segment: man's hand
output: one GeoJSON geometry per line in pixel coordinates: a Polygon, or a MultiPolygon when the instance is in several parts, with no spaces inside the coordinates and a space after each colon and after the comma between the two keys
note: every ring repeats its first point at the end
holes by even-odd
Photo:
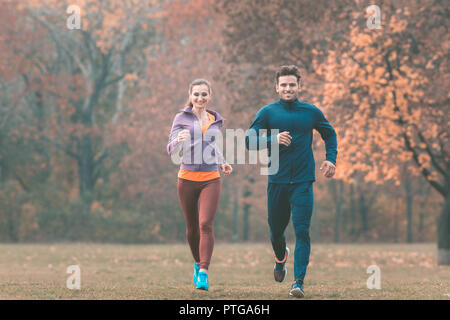
{"type": "Polygon", "coordinates": [[[291,142],[292,137],[290,136],[288,131],[285,131],[278,134],[277,137],[278,144],[283,144],[281,145],[289,146],[291,142]]]}
{"type": "Polygon", "coordinates": [[[220,167],[225,175],[227,176],[230,175],[233,169],[232,169],[231,165],[227,164],[224,164],[220,165],[220,167]]]}
{"type": "Polygon", "coordinates": [[[329,161],[325,160],[322,164],[320,168],[320,170],[324,170],[324,172],[323,173],[326,178],[330,178],[334,176],[336,167],[334,164],[329,161]]]}

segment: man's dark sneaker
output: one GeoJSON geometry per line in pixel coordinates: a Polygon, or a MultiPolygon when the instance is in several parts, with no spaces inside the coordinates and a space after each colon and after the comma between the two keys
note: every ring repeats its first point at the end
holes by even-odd
{"type": "Polygon", "coordinates": [[[282,261],[278,261],[275,257],[274,273],[274,277],[275,281],[279,282],[283,282],[285,280],[287,273],[286,262],[290,252],[290,249],[286,247],[286,251],[284,259],[282,261]]]}
{"type": "Polygon", "coordinates": [[[303,285],[301,281],[295,281],[291,287],[289,294],[292,297],[303,298],[304,296],[304,294],[303,285]]]}

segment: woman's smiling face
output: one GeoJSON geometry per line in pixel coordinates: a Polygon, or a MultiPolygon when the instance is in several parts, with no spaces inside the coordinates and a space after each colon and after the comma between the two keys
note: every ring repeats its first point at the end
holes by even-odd
{"type": "Polygon", "coordinates": [[[192,87],[192,91],[190,95],[190,100],[194,108],[206,108],[206,106],[210,100],[211,96],[209,87],[205,84],[201,84],[199,85],[195,85],[192,87]]]}

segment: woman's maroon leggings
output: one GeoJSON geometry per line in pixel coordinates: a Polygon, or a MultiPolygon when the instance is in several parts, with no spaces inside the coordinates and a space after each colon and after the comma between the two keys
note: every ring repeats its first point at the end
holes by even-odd
{"type": "Polygon", "coordinates": [[[204,269],[208,269],[210,263],[214,245],[213,222],[219,203],[221,188],[221,179],[218,178],[207,181],[197,182],[179,178],[178,181],[178,195],[186,223],[186,237],[190,247],[195,262],[200,262],[200,268],[204,269]]]}

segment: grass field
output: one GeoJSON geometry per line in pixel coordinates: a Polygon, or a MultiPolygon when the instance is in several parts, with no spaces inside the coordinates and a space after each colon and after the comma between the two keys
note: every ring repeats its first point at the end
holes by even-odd
{"type": "MultiPolygon", "coordinates": [[[[270,244],[253,243],[235,244],[216,243],[209,273],[211,287],[209,292],[194,289],[192,278],[193,263],[187,244],[157,245],[77,244],[0,244],[0,300],[7,299],[221,299],[261,299],[265,300],[290,299],[288,292],[293,279],[293,260],[291,255],[287,263],[288,275],[284,283],[276,283],[273,279],[273,256],[270,244]],[[69,276],[66,272],[68,265],[78,265],[81,270],[81,290],[69,290],[66,286],[66,281],[69,276]]],[[[450,266],[436,266],[436,244],[373,244],[349,245],[313,244],[309,268],[305,281],[306,299],[450,299],[450,266]],[[367,267],[374,264],[380,267],[381,273],[381,290],[369,290],[365,284],[370,275],[366,273],[367,267]]]]}

